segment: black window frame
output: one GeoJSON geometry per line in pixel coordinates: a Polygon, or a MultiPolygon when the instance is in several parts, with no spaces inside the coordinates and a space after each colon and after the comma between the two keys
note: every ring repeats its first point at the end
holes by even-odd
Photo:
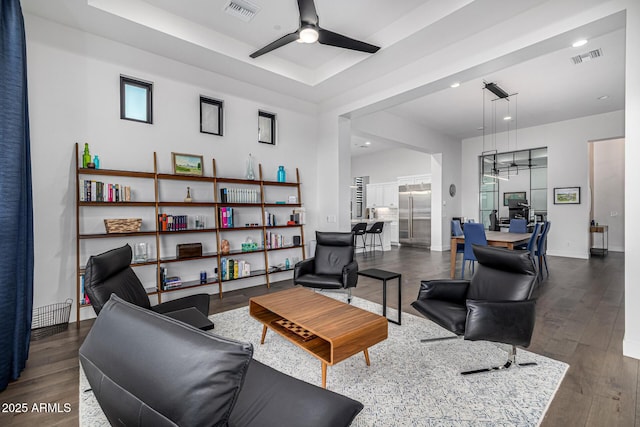
{"type": "Polygon", "coordinates": [[[223,117],[224,101],[218,99],[206,97],[201,95],[200,98],[200,133],[210,134],[212,135],[223,136],[223,117]],[[204,118],[203,113],[203,104],[213,105],[218,107],[218,132],[212,132],[204,130],[203,121],[204,118]]]}
{"type": "Polygon", "coordinates": [[[276,114],[260,110],[258,112],[258,123],[259,121],[258,128],[259,132],[258,133],[258,142],[271,145],[276,145],[276,114]],[[270,121],[271,141],[262,140],[260,134],[260,119],[262,116],[270,121]]]}
{"type": "Polygon", "coordinates": [[[153,83],[134,78],[121,75],[120,78],[120,118],[124,120],[128,120],[142,123],[153,124],[153,108],[152,104],[153,96],[153,83]],[[142,120],[125,116],[126,97],[126,93],[125,89],[127,85],[142,88],[146,90],[146,120],[142,120]]]}

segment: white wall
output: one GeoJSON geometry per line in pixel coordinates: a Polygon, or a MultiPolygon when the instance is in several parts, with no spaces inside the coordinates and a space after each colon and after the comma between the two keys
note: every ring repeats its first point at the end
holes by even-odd
{"type": "MultiPolygon", "coordinates": [[[[624,252],[624,210],[625,202],[624,198],[625,146],[624,139],[609,140],[593,142],[594,148],[594,158],[593,171],[594,179],[593,198],[594,220],[600,224],[608,226],[608,247],[610,251],[624,252]]],[[[594,242],[598,248],[602,246],[600,234],[594,234],[594,242]]]]}
{"type": "Polygon", "coordinates": [[[351,178],[359,176],[370,176],[370,183],[379,183],[396,181],[398,176],[429,174],[431,171],[431,155],[421,152],[404,148],[393,148],[356,156],[351,156],[351,178]]]}
{"type": "MultiPolygon", "coordinates": [[[[548,254],[578,258],[589,258],[589,216],[590,198],[588,190],[589,172],[588,144],[590,140],[620,137],[624,132],[624,111],[610,113],[554,123],[530,128],[518,129],[518,149],[548,147],[548,188],[547,192],[548,208],[548,219],[553,223],[548,238],[548,254]],[[580,186],[582,200],[580,205],[553,205],[553,187],[569,187],[580,186]]],[[[483,150],[482,137],[462,140],[462,181],[463,185],[462,198],[462,213],[464,217],[477,218],[479,214],[478,194],[479,170],[478,157],[483,150]]],[[[507,151],[507,147],[497,146],[498,153],[507,151]]]]}
{"type": "MultiPolygon", "coordinates": [[[[255,87],[255,99],[237,96],[233,92],[246,93],[246,85],[230,82],[215,74],[27,15],[26,17],[34,207],[35,276],[34,307],[75,298],[75,179],[74,142],[88,142],[92,152],[99,153],[102,168],[153,171],[153,151],[157,152],[159,172],[171,172],[171,152],[202,154],[205,159],[205,175],[212,175],[211,158],[216,158],[218,176],[243,177],[248,153],[252,153],[258,163],[262,163],[265,179],[276,180],[277,165],[284,165],[293,180],[295,176],[295,167],[299,168],[302,182],[302,198],[308,213],[307,235],[311,235],[317,224],[317,159],[308,153],[316,151],[315,130],[317,126],[313,107],[255,87]],[[120,73],[154,82],[154,125],[149,125],[119,119],[119,79],[120,73]],[[224,100],[225,124],[223,137],[201,134],[199,130],[199,98],[201,94],[224,100]],[[257,143],[257,109],[278,113],[278,144],[274,146],[257,143]]],[[[225,290],[253,284],[252,279],[229,283],[225,290]]],[[[127,243],[126,239],[102,239],[114,247],[127,243]]],[[[149,194],[138,196],[153,201],[152,189],[149,194]]],[[[204,289],[210,293],[217,293],[217,286],[204,289]]],[[[93,315],[91,309],[84,309],[82,315],[93,315]]],[[[180,296],[178,291],[167,298],[180,296]]]]}

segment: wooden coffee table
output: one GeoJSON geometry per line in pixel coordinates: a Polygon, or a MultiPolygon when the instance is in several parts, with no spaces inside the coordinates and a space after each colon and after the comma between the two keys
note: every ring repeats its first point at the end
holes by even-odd
{"type": "Polygon", "coordinates": [[[336,364],[359,352],[363,352],[366,364],[370,365],[368,348],[386,339],[388,327],[386,318],[303,288],[294,288],[288,290],[251,298],[249,305],[250,315],[263,324],[261,343],[263,345],[268,327],[320,360],[322,364],[322,387],[326,388],[327,366],[336,364]],[[275,323],[283,319],[295,323],[299,329],[308,331],[296,333],[275,323]]]}

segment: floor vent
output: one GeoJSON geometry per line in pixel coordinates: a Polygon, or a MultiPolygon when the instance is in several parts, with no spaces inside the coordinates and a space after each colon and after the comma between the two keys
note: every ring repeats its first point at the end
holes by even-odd
{"type": "Polygon", "coordinates": [[[597,49],[588,52],[584,54],[575,56],[571,58],[572,62],[577,65],[578,64],[592,60],[598,58],[602,56],[602,51],[601,49],[597,49]]]}
{"type": "Polygon", "coordinates": [[[226,13],[239,19],[245,22],[250,22],[260,9],[260,7],[248,1],[244,0],[228,0],[223,8],[226,13]]]}

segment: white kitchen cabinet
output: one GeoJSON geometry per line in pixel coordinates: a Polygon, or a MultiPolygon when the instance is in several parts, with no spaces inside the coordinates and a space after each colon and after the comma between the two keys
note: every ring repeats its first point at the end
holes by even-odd
{"type": "Polygon", "coordinates": [[[419,175],[415,175],[398,177],[398,185],[405,185],[422,184],[431,183],[431,174],[423,174],[419,175]]]}
{"type": "Polygon", "coordinates": [[[391,182],[387,183],[380,183],[368,184],[366,189],[367,201],[367,207],[371,208],[385,207],[398,208],[398,187],[396,182],[391,182]]]}

